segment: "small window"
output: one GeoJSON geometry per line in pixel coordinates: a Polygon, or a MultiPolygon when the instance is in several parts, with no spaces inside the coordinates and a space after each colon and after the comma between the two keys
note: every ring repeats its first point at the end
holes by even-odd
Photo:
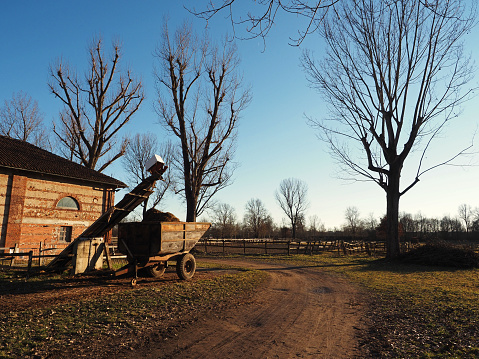
{"type": "Polygon", "coordinates": [[[77,201],[74,198],[70,197],[64,197],[58,202],[56,207],[59,208],[72,209],[79,210],[79,205],[77,201]]]}
{"type": "Polygon", "coordinates": [[[72,227],[70,226],[62,226],[61,228],[60,226],[59,236],[59,240],[62,241],[67,242],[71,242],[72,234],[72,227]]]}

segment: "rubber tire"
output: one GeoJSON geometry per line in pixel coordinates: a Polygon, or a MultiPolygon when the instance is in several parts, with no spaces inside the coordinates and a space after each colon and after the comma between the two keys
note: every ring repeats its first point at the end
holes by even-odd
{"type": "Polygon", "coordinates": [[[166,267],[164,264],[159,264],[157,265],[148,267],[147,269],[150,276],[153,277],[157,278],[162,276],[165,273],[166,267]]]}
{"type": "Polygon", "coordinates": [[[176,271],[179,278],[183,280],[190,280],[194,276],[196,268],[196,261],[194,257],[191,253],[187,253],[183,255],[182,255],[178,261],[177,262],[176,267],[176,271]]]}

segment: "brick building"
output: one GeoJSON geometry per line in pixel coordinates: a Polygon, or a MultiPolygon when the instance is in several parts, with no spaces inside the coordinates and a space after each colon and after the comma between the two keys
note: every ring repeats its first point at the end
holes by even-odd
{"type": "Polygon", "coordinates": [[[63,248],[81,233],[114,203],[114,189],[127,187],[125,184],[113,178],[87,168],[22,141],[0,136],[0,247],[13,247],[17,245],[22,250],[38,249],[41,243],[44,248],[52,247],[63,248]]]}

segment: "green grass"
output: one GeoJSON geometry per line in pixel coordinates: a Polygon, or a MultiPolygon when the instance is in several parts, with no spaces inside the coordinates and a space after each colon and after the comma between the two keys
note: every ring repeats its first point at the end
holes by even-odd
{"type": "Polygon", "coordinates": [[[55,348],[65,348],[79,344],[83,341],[116,336],[126,332],[142,330],[154,323],[167,322],[189,312],[213,309],[221,303],[250,293],[263,281],[267,274],[256,271],[243,271],[233,274],[228,274],[209,279],[187,282],[182,282],[159,286],[139,287],[121,292],[75,303],[53,306],[40,310],[30,310],[0,315],[0,358],[14,358],[48,353],[55,348]]]}

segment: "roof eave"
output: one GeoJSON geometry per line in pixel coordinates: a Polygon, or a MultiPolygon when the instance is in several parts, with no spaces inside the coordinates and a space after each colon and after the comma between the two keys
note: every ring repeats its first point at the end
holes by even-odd
{"type": "Polygon", "coordinates": [[[108,185],[110,187],[115,189],[120,188],[127,188],[128,186],[122,182],[118,180],[119,184],[115,184],[110,182],[103,181],[92,179],[88,179],[71,176],[44,172],[28,169],[26,169],[15,167],[5,165],[1,164],[0,167],[1,167],[13,170],[18,170],[26,172],[37,173],[43,175],[48,175],[50,176],[76,180],[89,182],[96,183],[104,185],[108,185]]]}

